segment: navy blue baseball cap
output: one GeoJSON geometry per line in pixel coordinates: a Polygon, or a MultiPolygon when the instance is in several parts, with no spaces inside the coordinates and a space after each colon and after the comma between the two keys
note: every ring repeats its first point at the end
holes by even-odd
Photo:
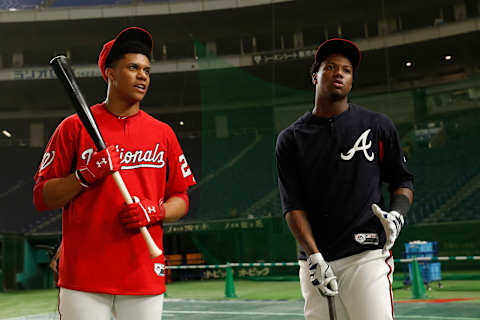
{"type": "Polygon", "coordinates": [[[327,57],[331,54],[338,53],[345,55],[350,61],[354,69],[358,67],[361,60],[361,53],[359,49],[356,44],[349,40],[344,39],[340,38],[333,38],[323,42],[318,48],[315,55],[315,62],[320,63],[327,57]]]}

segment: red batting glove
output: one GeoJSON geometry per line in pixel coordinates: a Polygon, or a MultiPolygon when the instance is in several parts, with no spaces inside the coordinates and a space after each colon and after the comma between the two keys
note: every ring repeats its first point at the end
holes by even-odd
{"type": "Polygon", "coordinates": [[[101,151],[93,153],[88,164],[81,167],[75,171],[75,176],[82,186],[87,187],[94,184],[99,181],[108,175],[120,169],[120,157],[114,146],[109,146],[109,147],[101,151]]]}
{"type": "Polygon", "coordinates": [[[120,222],[128,229],[137,229],[141,227],[151,225],[159,221],[162,221],[165,217],[165,208],[162,200],[157,203],[148,199],[142,199],[141,201],[134,195],[134,203],[128,205],[126,204],[123,210],[119,213],[120,222]]]}

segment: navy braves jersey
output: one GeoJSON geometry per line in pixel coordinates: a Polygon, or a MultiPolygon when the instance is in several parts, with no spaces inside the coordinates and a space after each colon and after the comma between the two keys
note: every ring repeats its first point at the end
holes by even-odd
{"type": "MultiPolygon", "coordinates": [[[[280,133],[277,140],[276,151],[280,197],[284,214],[293,210],[302,210],[306,212],[318,248],[327,261],[338,259],[368,250],[382,248],[385,242],[385,232],[378,218],[372,213],[371,206],[374,202],[383,208],[382,183],[388,183],[390,191],[400,188],[408,188],[413,190],[413,175],[408,171],[396,128],[391,120],[385,115],[371,111],[354,104],[349,104],[348,110],[331,118],[319,118],[309,111],[280,133]]],[[[305,253],[301,249],[299,259],[306,259],[305,253]]]]}

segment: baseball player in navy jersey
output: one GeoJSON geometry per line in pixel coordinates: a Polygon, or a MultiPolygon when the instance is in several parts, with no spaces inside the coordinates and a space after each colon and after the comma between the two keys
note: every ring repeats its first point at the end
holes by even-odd
{"type": "Polygon", "coordinates": [[[158,246],[163,249],[163,221],[175,221],[184,216],[188,209],[187,189],[196,182],[174,132],[168,125],[152,117],[140,109],[140,103],[148,90],[150,82],[150,60],[153,43],[151,35],[144,29],[133,27],[124,30],[114,39],[106,43],[101,51],[98,62],[101,73],[108,86],[106,101],[90,107],[108,148],[97,152],[93,142],[76,114],[64,119],[56,129],[47,146],[43,159],[35,176],[34,203],[39,210],[63,208],[62,241],[59,266],[59,311],[61,319],[76,320],[110,320],[112,312],[118,320],[140,319],[145,320],[161,319],[165,286],[165,260],[163,255],[152,260],[139,229],[145,225],[158,246]],[[111,174],[118,170],[136,202],[126,205],[111,174]]]}
{"type": "Polygon", "coordinates": [[[301,249],[299,256],[301,290],[305,301],[304,312],[306,320],[329,319],[329,311],[326,297],[331,296],[336,298],[336,311],[338,319],[361,320],[382,320],[394,318],[392,290],[393,260],[390,250],[399,234],[413,198],[413,177],[407,168],[396,128],[388,117],[347,101],[361,58],[361,53],[353,42],[335,37],[319,45],[311,71],[312,82],[315,88],[315,104],[312,111],[306,113],[279,134],[276,147],[279,187],[283,211],[287,222],[301,249]],[[386,209],[381,189],[383,183],[387,183],[391,194],[390,206],[386,209]]]}

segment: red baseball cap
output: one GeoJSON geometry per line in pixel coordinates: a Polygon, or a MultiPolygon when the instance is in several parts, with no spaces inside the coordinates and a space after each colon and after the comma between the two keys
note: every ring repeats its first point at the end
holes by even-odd
{"type": "Polygon", "coordinates": [[[339,38],[333,38],[323,42],[318,48],[315,55],[315,62],[320,63],[329,55],[335,53],[340,53],[345,55],[350,61],[354,69],[358,67],[361,60],[361,53],[359,49],[356,44],[351,41],[345,39],[339,38]]]}
{"type": "Polygon", "coordinates": [[[141,42],[146,45],[150,52],[153,47],[153,41],[152,37],[150,33],[144,29],[137,27],[130,27],[123,30],[117,35],[115,39],[111,40],[104,44],[102,51],[100,53],[98,60],[98,65],[102,74],[104,80],[107,81],[107,78],[105,73],[106,65],[107,60],[110,53],[114,47],[118,46],[118,44],[127,40],[136,40],[141,42]]]}

